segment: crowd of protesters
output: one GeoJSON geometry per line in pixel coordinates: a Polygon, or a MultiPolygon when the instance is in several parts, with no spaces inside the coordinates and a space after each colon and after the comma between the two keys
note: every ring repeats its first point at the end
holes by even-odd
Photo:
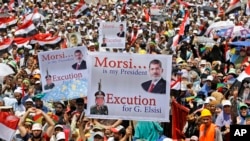
{"type": "MultiPolygon", "coordinates": [[[[33,35],[43,33],[50,34],[51,37],[61,37],[60,42],[53,44],[26,44],[22,46],[12,43],[8,48],[0,49],[1,55],[0,62],[10,65],[15,73],[3,77],[0,87],[0,111],[9,111],[21,118],[12,141],[39,141],[43,140],[60,141],[66,140],[83,141],[87,140],[102,141],[126,141],[131,139],[136,140],[157,141],[163,133],[170,138],[164,138],[165,141],[171,140],[170,127],[155,121],[129,121],[118,119],[114,120],[100,119],[91,119],[85,116],[83,111],[86,107],[86,97],[67,101],[48,103],[41,101],[42,93],[39,65],[37,56],[38,52],[68,48],[68,33],[79,32],[83,43],[77,46],[85,46],[90,51],[94,52],[99,51],[104,52],[150,54],[154,55],[161,54],[172,55],[171,98],[189,109],[188,116],[183,120],[187,123],[180,129],[181,139],[193,141],[230,141],[230,125],[236,124],[241,125],[250,124],[250,114],[248,108],[250,104],[250,86],[248,80],[235,86],[238,77],[250,65],[250,49],[240,46],[231,46],[229,42],[238,41],[247,41],[249,36],[221,36],[215,31],[207,33],[209,26],[217,22],[226,21],[231,22],[236,26],[240,26],[248,30],[250,24],[247,10],[248,4],[238,1],[241,5],[237,9],[230,11],[230,2],[222,0],[197,0],[177,1],[154,1],[150,2],[136,1],[116,1],[99,1],[95,4],[87,3],[88,9],[75,16],[73,12],[77,2],[33,0],[15,1],[15,5],[11,8],[9,1],[1,1],[1,14],[6,14],[16,19],[17,23],[0,28],[0,45],[4,46],[3,41],[16,38],[15,32],[26,16],[36,10],[46,18],[33,21],[36,27],[33,35]],[[127,21],[125,49],[107,48],[99,48],[98,37],[98,29],[99,23],[104,21],[115,22],[127,21]],[[159,6],[165,14],[167,21],[155,21],[151,19],[149,9],[153,6],[159,6]],[[200,42],[198,38],[206,36],[206,40],[212,39],[213,43],[200,42]],[[209,8],[203,9],[204,5],[209,8]],[[180,85],[176,85],[179,81],[180,85]]],[[[4,23],[0,20],[0,25],[4,23]]],[[[32,35],[24,35],[28,37],[32,35]]]]}

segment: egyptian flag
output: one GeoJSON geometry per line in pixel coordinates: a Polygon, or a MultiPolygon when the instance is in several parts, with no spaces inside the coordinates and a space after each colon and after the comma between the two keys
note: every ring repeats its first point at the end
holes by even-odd
{"type": "Polygon", "coordinates": [[[19,118],[13,115],[8,112],[0,112],[0,130],[1,128],[0,138],[5,140],[7,141],[11,141],[17,129],[18,124],[19,120],[19,118]]]}
{"type": "Polygon", "coordinates": [[[149,9],[145,8],[144,9],[145,21],[147,22],[151,22],[150,13],[149,14],[149,9]]]}
{"type": "Polygon", "coordinates": [[[185,7],[195,6],[193,4],[180,0],[177,0],[177,2],[185,7]]]}
{"type": "Polygon", "coordinates": [[[175,47],[178,45],[180,37],[183,35],[184,35],[186,23],[187,23],[189,17],[189,13],[188,10],[185,14],[184,18],[179,28],[180,28],[179,33],[174,36],[173,40],[172,49],[175,50],[175,47]]]}
{"type": "Polygon", "coordinates": [[[224,9],[220,6],[218,6],[218,12],[217,16],[219,17],[224,15],[225,13],[224,9]]]}
{"type": "Polygon", "coordinates": [[[76,17],[81,13],[88,8],[87,5],[86,5],[84,0],[80,0],[78,4],[75,8],[74,10],[74,14],[76,17]]]}
{"type": "Polygon", "coordinates": [[[35,34],[33,37],[33,40],[43,40],[47,38],[52,36],[52,34],[50,33],[37,33],[39,34],[35,34]]]}
{"type": "Polygon", "coordinates": [[[245,78],[250,77],[250,65],[248,66],[247,66],[243,72],[242,71],[240,75],[239,73],[239,76],[237,78],[238,81],[242,82],[245,78]]]}
{"type": "Polygon", "coordinates": [[[44,20],[46,18],[41,14],[39,13],[39,9],[37,8],[35,8],[32,14],[31,12],[30,14],[26,15],[23,21],[25,23],[29,21],[30,20],[34,22],[39,22],[44,20]]]}
{"type": "Polygon", "coordinates": [[[7,48],[11,46],[12,44],[12,42],[13,40],[9,38],[6,38],[1,41],[0,42],[0,50],[6,49],[7,48]]]}
{"type": "Polygon", "coordinates": [[[248,0],[246,4],[246,15],[248,15],[249,17],[250,13],[250,0],[248,0]]]}
{"type": "Polygon", "coordinates": [[[171,108],[172,114],[172,139],[178,140],[183,138],[182,133],[183,127],[185,126],[186,122],[186,116],[188,115],[189,111],[190,110],[186,107],[180,104],[175,100],[172,100],[172,104],[171,108]]]}
{"type": "Polygon", "coordinates": [[[51,37],[47,37],[43,39],[32,39],[30,43],[31,44],[36,44],[37,43],[42,46],[45,45],[52,45],[56,44],[61,41],[62,38],[59,36],[53,36],[55,37],[49,36],[51,37]]]}
{"type": "Polygon", "coordinates": [[[182,81],[181,77],[179,78],[178,79],[171,82],[170,88],[176,90],[180,90],[181,88],[181,81],[182,81]]]}
{"type": "Polygon", "coordinates": [[[36,28],[32,21],[30,20],[18,26],[18,28],[15,32],[15,35],[18,36],[22,36],[31,34],[32,32],[36,30],[36,28]]]}
{"type": "Polygon", "coordinates": [[[8,4],[9,11],[10,11],[14,10],[15,2],[15,0],[10,0],[8,4]]]}
{"type": "Polygon", "coordinates": [[[17,19],[14,17],[3,17],[1,18],[0,19],[0,29],[7,28],[9,26],[13,25],[17,23],[17,19]]]}
{"type": "Polygon", "coordinates": [[[225,13],[226,14],[228,14],[233,11],[239,8],[241,8],[241,4],[240,0],[231,0],[230,4],[225,13]]]}
{"type": "Polygon", "coordinates": [[[15,45],[19,48],[23,47],[24,46],[29,44],[30,40],[30,38],[29,37],[25,38],[21,37],[16,37],[15,39],[14,37],[13,43],[14,41],[14,45],[15,45]]]}
{"type": "Polygon", "coordinates": [[[126,14],[127,10],[126,9],[126,2],[125,5],[124,3],[121,11],[121,14],[126,14]]]}

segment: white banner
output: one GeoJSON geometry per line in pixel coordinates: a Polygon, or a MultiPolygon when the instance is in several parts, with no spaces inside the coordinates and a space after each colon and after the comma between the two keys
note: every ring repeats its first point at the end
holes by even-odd
{"type": "Polygon", "coordinates": [[[172,60],[171,56],[165,55],[145,55],[125,54],[115,53],[117,54],[107,53],[91,53],[90,56],[89,66],[90,70],[90,75],[88,91],[88,103],[87,116],[94,118],[116,119],[135,120],[152,120],[169,122],[170,92],[170,88],[171,68],[172,60]]]}
{"type": "Polygon", "coordinates": [[[99,47],[102,48],[125,48],[126,32],[126,22],[100,22],[99,33],[99,37],[98,42],[99,40],[99,47]]]}
{"type": "Polygon", "coordinates": [[[165,9],[161,8],[163,7],[155,6],[151,6],[153,7],[150,7],[151,20],[154,21],[161,21],[165,22],[167,19],[167,17],[165,9]]]}
{"type": "Polygon", "coordinates": [[[72,99],[78,97],[82,97],[87,95],[87,62],[86,60],[87,56],[87,52],[86,47],[77,47],[75,48],[71,48],[60,50],[41,52],[38,55],[39,63],[41,74],[41,78],[43,90],[43,92],[53,93],[57,93],[60,95],[58,96],[53,98],[53,96],[45,100],[56,101],[61,98],[61,100],[72,99]],[[71,96],[68,92],[72,92],[73,92],[71,96]],[[66,89],[66,87],[68,91],[67,93],[66,89]],[[59,96],[63,95],[65,96],[59,96]]]}

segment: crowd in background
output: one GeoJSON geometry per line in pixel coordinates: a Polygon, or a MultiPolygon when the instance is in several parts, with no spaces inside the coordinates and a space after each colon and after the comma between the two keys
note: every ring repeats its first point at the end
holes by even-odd
{"type": "Polygon", "coordinates": [[[154,121],[129,121],[118,119],[111,120],[103,119],[90,119],[84,116],[83,112],[86,107],[86,98],[80,98],[72,100],[50,103],[46,103],[41,100],[42,95],[41,78],[37,56],[39,52],[52,50],[65,49],[69,45],[68,34],[76,32],[80,33],[82,42],[77,46],[84,46],[91,52],[135,53],[140,54],[150,54],[155,55],[159,54],[172,55],[171,99],[176,101],[190,110],[188,114],[184,119],[186,125],[179,131],[182,140],[199,141],[218,140],[229,141],[230,133],[230,125],[235,124],[243,125],[250,124],[250,115],[249,111],[250,99],[250,88],[249,81],[237,82],[241,85],[235,86],[238,76],[245,72],[250,63],[250,50],[245,46],[232,46],[230,42],[243,41],[248,41],[248,35],[241,36],[231,33],[229,36],[225,34],[221,35],[218,30],[211,30],[210,26],[218,22],[229,22],[250,32],[249,27],[248,3],[244,1],[236,1],[241,5],[230,12],[230,1],[218,0],[157,1],[101,1],[94,3],[88,2],[88,8],[76,16],[73,14],[78,2],[33,0],[21,1],[15,1],[14,7],[10,6],[10,1],[2,1],[0,10],[2,15],[13,17],[16,23],[3,26],[5,17],[0,17],[0,47],[1,57],[0,62],[7,64],[14,70],[14,74],[2,77],[2,82],[0,86],[0,111],[10,111],[20,118],[17,131],[13,139],[14,141],[49,140],[53,141],[70,140],[84,141],[91,140],[123,141],[132,139],[137,140],[155,141],[164,134],[169,137],[163,140],[171,140],[171,125],[154,121]],[[99,22],[119,22],[126,21],[126,46],[122,48],[99,47],[98,38],[98,32],[99,22]],[[17,35],[17,31],[24,22],[27,15],[35,11],[40,13],[43,17],[33,20],[35,30],[27,34],[17,35]],[[50,38],[59,37],[60,41],[50,44],[29,43],[24,45],[18,44],[18,37],[22,39],[38,35],[45,35],[50,38]],[[154,6],[160,6],[166,17],[165,21],[153,21],[149,9],[154,6]],[[8,44],[8,39],[14,39],[12,43],[8,44]],[[205,41],[200,41],[200,37],[204,37],[205,41]]]}

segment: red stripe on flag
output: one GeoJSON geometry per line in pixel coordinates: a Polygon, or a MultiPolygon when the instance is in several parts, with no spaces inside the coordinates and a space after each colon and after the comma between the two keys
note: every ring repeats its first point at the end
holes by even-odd
{"type": "Polygon", "coordinates": [[[189,111],[189,109],[182,105],[178,103],[177,102],[174,98],[172,101],[172,108],[171,106],[172,114],[172,139],[180,139],[182,138],[182,134],[181,136],[180,131],[182,131],[183,128],[186,122],[186,116],[188,115],[189,111]]]}
{"type": "Polygon", "coordinates": [[[0,112],[0,123],[1,123],[7,127],[13,129],[13,130],[17,129],[18,121],[19,123],[19,118],[13,115],[8,112],[0,112]]]}

